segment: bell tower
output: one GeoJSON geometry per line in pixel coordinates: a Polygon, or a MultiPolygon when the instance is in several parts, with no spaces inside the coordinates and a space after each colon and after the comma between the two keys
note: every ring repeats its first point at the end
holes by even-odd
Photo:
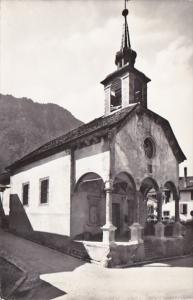
{"type": "Polygon", "coordinates": [[[115,58],[115,63],[117,67],[117,70],[110,74],[101,82],[104,86],[105,94],[105,115],[111,114],[113,112],[126,107],[132,104],[139,103],[147,109],[147,83],[151,80],[141,72],[135,68],[135,62],[137,54],[131,47],[127,17],[129,12],[126,6],[126,0],[125,0],[125,6],[122,12],[122,16],[124,17],[124,24],[123,29],[121,46],[120,50],[116,53],[115,58]]]}

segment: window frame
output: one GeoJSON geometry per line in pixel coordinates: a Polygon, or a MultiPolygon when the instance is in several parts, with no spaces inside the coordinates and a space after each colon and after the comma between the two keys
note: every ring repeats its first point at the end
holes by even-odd
{"type": "Polygon", "coordinates": [[[42,177],[44,178],[40,178],[39,181],[39,205],[41,206],[48,205],[49,203],[49,194],[50,178],[48,177],[42,177]],[[42,196],[41,189],[41,185],[42,187],[41,183],[44,181],[48,180],[46,181],[48,181],[47,190],[47,201],[42,203],[41,200],[41,194],[42,196]]]}
{"type": "Polygon", "coordinates": [[[29,181],[27,182],[22,183],[22,205],[25,206],[29,206],[29,194],[30,186],[30,182],[29,181]],[[24,186],[28,186],[28,194],[27,203],[24,203],[24,186]]]}
{"type": "Polygon", "coordinates": [[[164,210],[163,213],[163,217],[170,217],[170,211],[168,210],[164,210]]]}
{"type": "Polygon", "coordinates": [[[180,206],[180,214],[187,216],[188,212],[188,207],[187,203],[181,203],[180,206]]]}

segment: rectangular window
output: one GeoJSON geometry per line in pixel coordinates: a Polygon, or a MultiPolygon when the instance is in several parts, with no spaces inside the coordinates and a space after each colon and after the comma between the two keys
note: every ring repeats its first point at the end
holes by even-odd
{"type": "Polygon", "coordinates": [[[187,204],[181,204],[180,207],[180,213],[184,215],[187,215],[187,204]]]}
{"type": "Polygon", "coordinates": [[[148,173],[152,173],[152,164],[148,164],[147,166],[148,170],[148,173]]]}
{"type": "Polygon", "coordinates": [[[170,215],[170,211],[163,211],[163,216],[169,216],[170,215]]]}
{"type": "Polygon", "coordinates": [[[43,178],[45,179],[40,179],[40,204],[44,204],[48,203],[48,197],[49,183],[49,179],[47,178],[43,178]]]}
{"type": "Polygon", "coordinates": [[[22,201],[23,205],[28,205],[29,203],[29,183],[24,183],[22,186],[22,201]]]}
{"type": "Polygon", "coordinates": [[[193,189],[191,192],[191,200],[193,200],[193,189]]]}

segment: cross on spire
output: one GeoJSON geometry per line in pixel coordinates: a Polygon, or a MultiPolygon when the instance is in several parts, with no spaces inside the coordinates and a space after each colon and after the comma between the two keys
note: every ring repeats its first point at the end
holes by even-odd
{"type": "Polygon", "coordinates": [[[120,68],[127,64],[134,66],[135,62],[135,59],[137,55],[136,52],[131,49],[131,47],[129,31],[127,20],[127,16],[129,12],[127,8],[127,2],[130,0],[124,0],[124,8],[122,12],[122,14],[124,18],[124,22],[122,38],[121,49],[116,53],[115,64],[116,64],[118,68],[120,68]]]}
{"type": "Polygon", "coordinates": [[[123,11],[122,10],[122,15],[123,15],[125,20],[124,25],[123,35],[121,48],[123,49],[128,47],[131,48],[130,39],[128,25],[127,20],[127,16],[129,12],[127,8],[126,4],[128,1],[129,0],[124,0],[125,5],[123,6],[125,7],[123,11]]]}
{"type": "Polygon", "coordinates": [[[126,5],[126,1],[127,2],[131,0],[124,0],[125,4],[125,9],[127,9],[126,5]]]}

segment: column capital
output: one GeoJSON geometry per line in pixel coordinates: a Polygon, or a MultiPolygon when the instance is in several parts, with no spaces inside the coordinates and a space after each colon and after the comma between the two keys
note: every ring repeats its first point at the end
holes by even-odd
{"type": "Polygon", "coordinates": [[[140,191],[141,183],[140,178],[137,177],[135,180],[136,187],[136,191],[140,191]]]}
{"type": "Polygon", "coordinates": [[[105,185],[104,190],[107,191],[113,191],[113,181],[114,180],[110,179],[106,181],[105,180],[105,185]]]}

